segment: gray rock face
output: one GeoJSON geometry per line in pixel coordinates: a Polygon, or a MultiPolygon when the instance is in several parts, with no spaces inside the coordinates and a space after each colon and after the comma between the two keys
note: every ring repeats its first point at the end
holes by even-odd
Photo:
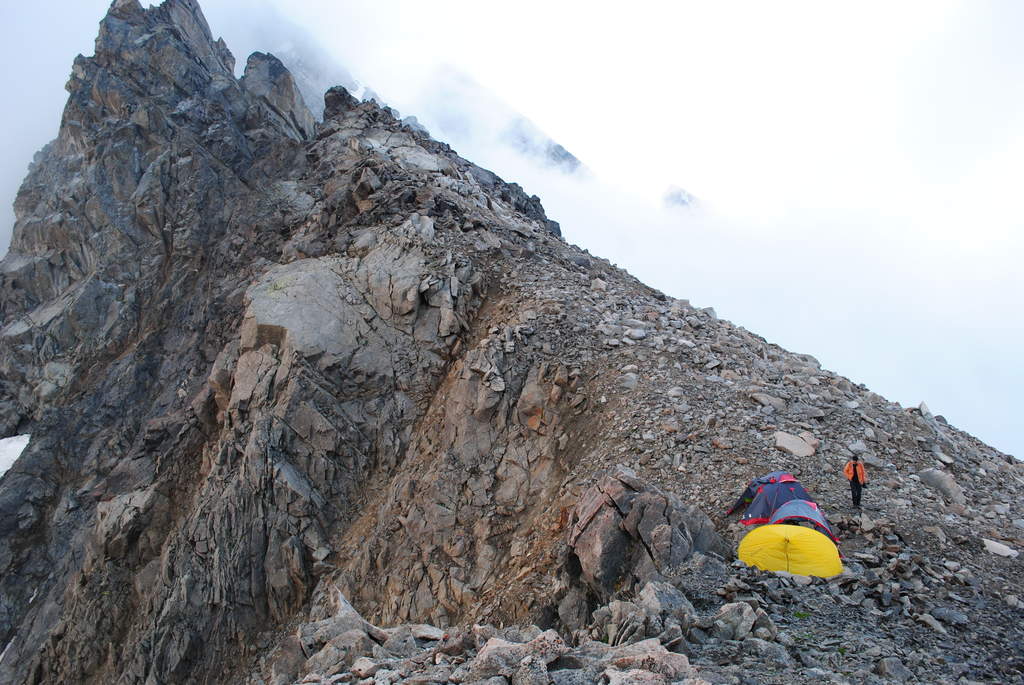
{"type": "Polygon", "coordinates": [[[244,74],[238,85],[255,101],[255,107],[262,109],[256,116],[264,120],[275,120],[278,129],[287,132],[296,140],[306,140],[314,136],[315,120],[305,103],[290,73],[274,55],[256,52],[247,61],[244,74]]]}
{"type": "MultiPolygon", "coordinates": [[[[2,277],[0,348],[4,425],[26,425],[38,438],[2,485],[3,512],[24,511],[18,525],[5,524],[0,631],[11,644],[0,668],[1,680],[101,679],[114,672],[126,680],[177,679],[196,671],[198,655],[216,622],[229,626],[288,611],[309,587],[311,560],[303,547],[324,531],[290,523],[283,508],[260,523],[235,515],[269,500],[246,486],[261,478],[280,483],[291,465],[265,455],[248,478],[228,477],[206,495],[198,474],[213,475],[241,455],[227,438],[220,453],[191,408],[238,308],[239,275],[252,258],[238,249],[247,235],[276,220],[257,189],[300,174],[305,166],[303,144],[293,126],[270,116],[234,81],[232,56],[211,34],[195,2],[180,0],[146,11],[135,2],[116,2],[101,24],[94,57],[75,60],[60,135],[37,160],[18,196],[15,235],[2,277]],[[43,371],[58,364],[65,370],[60,383],[49,381],[43,371]],[[219,607],[199,614],[185,609],[197,602],[219,607]],[[183,507],[185,500],[199,503],[191,516],[183,507]],[[92,638],[107,635],[123,649],[92,638]],[[248,619],[234,611],[245,602],[248,619]],[[221,539],[229,544],[214,555],[221,539]]],[[[274,367],[278,359],[269,353],[252,373],[274,367]]],[[[262,431],[245,431],[255,455],[262,431]]],[[[314,502],[299,495],[292,501],[296,512],[314,502]]],[[[277,95],[287,97],[287,81],[278,84],[277,95]]]]}
{"type": "MultiPolygon", "coordinates": [[[[423,416],[483,298],[483,275],[469,255],[435,241],[435,221],[454,229],[497,223],[535,241],[550,233],[538,201],[405,128],[374,104],[359,105],[338,89],[327,97],[329,121],[318,131],[288,71],[271,54],[253,54],[240,81],[233,77],[234,58],[212,35],[195,1],[171,0],[151,10],[129,0],[115,3],[101,24],[94,57],[76,59],[60,136],[39,156],[18,196],[14,241],[0,272],[0,426],[33,433],[32,445],[0,486],[3,533],[0,552],[0,635],[9,646],[0,665],[0,681],[173,681],[214,679],[253,648],[242,636],[284,623],[309,604],[320,579],[338,564],[337,541],[371,472],[390,473],[414,441],[413,424],[423,416]],[[375,236],[349,254],[356,233],[375,236]]],[[[509,453],[507,465],[492,464],[478,496],[491,503],[490,487],[509,505],[540,489],[553,463],[546,443],[559,437],[541,427],[557,419],[544,397],[529,406],[546,438],[509,453]]],[[[491,370],[480,399],[483,415],[516,407],[532,361],[505,362],[485,344],[472,351],[477,368],[491,370]]],[[[448,439],[477,459],[488,452],[483,435],[467,444],[453,425],[448,439]]],[[[434,590],[394,614],[430,616],[434,590]]],[[[359,655],[342,630],[318,647],[359,655]]],[[[442,537],[457,524],[424,497],[431,525],[448,525],[442,537]]],[[[479,376],[466,368],[462,391],[476,397],[479,376]]],[[[481,528],[482,558],[494,551],[481,528]]]]}

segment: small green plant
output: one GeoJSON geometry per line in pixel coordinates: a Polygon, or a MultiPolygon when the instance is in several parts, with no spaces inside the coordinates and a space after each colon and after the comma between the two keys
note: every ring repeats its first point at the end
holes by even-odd
{"type": "Polygon", "coordinates": [[[811,615],[809,612],[799,611],[794,611],[793,613],[794,617],[798,618],[799,619],[803,619],[807,618],[811,615]]]}
{"type": "Polygon", "coordinates": [[[279,279],[281,280],[276,280],[270,283],[268,288],[268,292],[272,294],[285,290],[289,284],[286,279],[279,279]]]}

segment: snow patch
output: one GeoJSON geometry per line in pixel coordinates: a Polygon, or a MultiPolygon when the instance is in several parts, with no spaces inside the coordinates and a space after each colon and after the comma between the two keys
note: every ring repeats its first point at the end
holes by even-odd
{"type": "Polygon", "coordinates": [[[29,443],[31,435],[25,434],[0,439],[0,475],[4,474],[14,463],[29,443]]]}

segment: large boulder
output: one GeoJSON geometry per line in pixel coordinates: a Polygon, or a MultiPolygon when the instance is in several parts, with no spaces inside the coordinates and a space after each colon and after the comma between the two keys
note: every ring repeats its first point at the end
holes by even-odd
{"type": "Polygon", "coordinates": [[[797,436],[781,431],[777,431],[774,435],[775,447],[792,455],[798,457],[808,457],[813,455],[817,448],[809,441],[797,436]]]}
{"type": "Polygon", "coordinates": [[[580,581],[604,603],[615,591],[640,586],[650,581],[662,579],[688,559],[694,551],[713,552],[726,557],[730,548],[715,531],[711,520],[697,507],[684,505],[679,499],[641,481],[631,469],[620,466],[604,476],[581,497],[571,516],[568,536],[570,576],[580,581]]]}
{"type": "Polygon", "coordinates": [[[966,497],[962,489],[957,483],[953,475],[948,472],[933,468],[929,468],[921,471],[918,475],[922,482],[939,492],[945,500],[953,504],[962,505],[966,504],[966,497]]]}

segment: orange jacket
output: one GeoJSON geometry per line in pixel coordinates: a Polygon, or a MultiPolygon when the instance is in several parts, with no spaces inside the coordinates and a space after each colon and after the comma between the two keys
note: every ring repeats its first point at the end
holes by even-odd
{"type": "Polygon", "coordinates": [[[851,460],[847,462],[843,469],[843,473],[847,479],[852,481],[854,476],[854,469],[856,468],[859,481],[862,485],[867,482],[866,471],[862,462],[855,462],[851,460]]]}

